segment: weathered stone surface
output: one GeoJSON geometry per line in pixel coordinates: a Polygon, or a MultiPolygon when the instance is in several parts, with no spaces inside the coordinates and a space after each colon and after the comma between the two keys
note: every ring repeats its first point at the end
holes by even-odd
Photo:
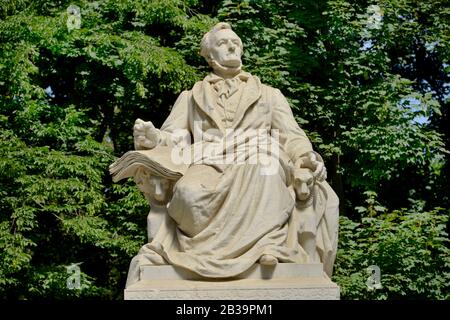
{"type": "Polygon", "coordinates": [[[164,124],[158,129],[150,121],[136,120],[133,130],[136,151],[129,151],[111,167],[114,181],[132,176],[150,203],[151,210],[148,216],[148,242],[131,261],[127,281],[126,298],[161,297],[242,299],[337,298],[340,290],[330,281],[337,248],[339,199],[326,180],[326,169],[322,158],[314,149],[306,134],[297,123],[287,100],[279,90],[262,83],[258,77],[242,70],[243,43],[228,23],[219,23],[204,35],[201,44],[201,54],[212,68],[212,72],[188,90],[181,93],[164,124]],[[166,265],[181,266],[180,270],[166,265]]]}
{"type": "Polygon", "coordinates": [[[189,300],[193,299],[206,300],[332,300],[339,299],[339,287],[324,274],[321,264],[279,264],[275,267],[271,267],[256,265],[240,276],[230,280],[206,280],[188,271],[171,266],[147,266],[141,267],[141,280],[137,283],[128,287],[124,294],[126,300],[148,300],[171,299],[189,300]]]}

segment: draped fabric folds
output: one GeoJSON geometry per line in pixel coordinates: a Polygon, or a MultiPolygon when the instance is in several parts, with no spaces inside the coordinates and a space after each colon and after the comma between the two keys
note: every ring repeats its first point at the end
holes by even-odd
{"type": "MultiPolygon", "coordinates": [[[[276,170],[268,173],[262,164],[250,160],[254,156],[267,155],[267,149],[262,146],[249,153],[238,163],[212,163],[210,154],[193,162],[174,186],[173,195],[167,207],[168,214],[153,241],[143,246],[131,263],[127,281],[127,287],[139,280],[140,266],[170,264],[187,269],[205,277],[216,278],[229,278],[246,271],[265,254],[273,255],[281,262],[304,263],[312,261],[297,242],[287,245],[288,234],[292,228],[289,224],[295,205],[295,196],[290,181],[293,164],[300,156],[312,151],[312,146],[302,129],[297,124],[288,103],[280,91],[261,84],[258,78],[242,71],[234,84],[221,84],[217,76],[211,75],[196,84],[192,90],[183,92],[178,99],[166,121],[160,129],[161,137],[159,145],[176,148],[179,141],[173,138],[174,133],[181,129],[189,133],[191,140],[190,147],[200,145],[205,146],[224,139],[227,129],[240,130],[245,133],[261,130],[277,130],[276,152],[269,155],[276,160],[276,170]],[[225,90],[235,104],[228,108],[235,111],[230,119],[223,121],[223,113],[216,111],[219,90],[225,90]]],[[[325,189],[317,191],[323,199],[323,208],[316,208],[320,212],[318,232],[320,251],[323,257],[328,255],[334,262],[333,249],[337,240],[337,222],[327,218],[331,188],[324,181],[325,189]]],[[[334,202],[333,210],[337,208],[334,202]]]]}

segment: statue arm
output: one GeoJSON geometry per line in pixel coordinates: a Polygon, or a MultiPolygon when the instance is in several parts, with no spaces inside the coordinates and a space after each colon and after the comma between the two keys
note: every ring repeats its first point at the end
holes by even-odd
{"type": "Polygon", "coordinates": [[[190,106],[189,99],[190,96],[189,91],[183,91],[179,96],[174,105],[168,117],[163,124],[159,130],[160,134],[158,145],[174,147],[173,146],[181,142],[182,139],[187,137],[183,137],[178,133],[190,134],[189,118],[190,114],[189,107],[190,106]]]}
{"type": "Polygon", "coordinates": [[[312,145],[305,133],[299,126],[295,119],[291,109],[287,100],[280,91],[280,90],[276,88],[272,100],[272,111],[273,109],[271,128],[279,130],[279,141],[285,151],[294,163],[303,156],[308,153],[313,151],[312,145]]]}

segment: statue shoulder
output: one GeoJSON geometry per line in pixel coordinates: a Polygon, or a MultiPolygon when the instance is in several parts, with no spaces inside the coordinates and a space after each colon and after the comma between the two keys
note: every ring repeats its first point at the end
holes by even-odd
{"type": "Polygon", "coordinates": [[[278,97],[283,96],[283,95],[280,90],[269,85],[262,83],[260,84],[262,94],[266,94],[269,97],[278,97]]]}
{"type": "Polygon", "coordinates": [[[254,82],[262,90],[266,91],[270,93],[274,93],[274,92],[279,89],[274,88],[271,86],[261,82],[260,78],[258,76],[251,74],[247,72],[243,72],[243,74],[249,78],[252,78],[254,82]]]}
{"type": "Polygon", "coordinates": [[[195,92],[198,92],[202,90],[203,89],[203,85],[204,79],[196,82],[195,83],[190,90],[186,90],[183,92],[187,92],[189,96],[193,96],[191,95],[195,92]]]}
{"type": "Polygon", "coordinates": [[[175,101],[173,107],[171,108],[175,108],[176,106],[185,105],[189,105],[192,97],[192,89],[190,90],[185,90],[180,93],[175,101]]]}
{"type": "Polygon", "coordinates": [[[181,92],[180,95],[181,96],[185,96],[191,98],[194,93],[199,92],[203,89],[203,85],[205,78],[194,83],[194,85],[189,89],[187,89],[181,92]]]}
{"type": "Polygon", "coordinates": [[[196,81],[191,90],[192,91],[195,87],[202,86],[203,83],[206,78],[206,76],[204,79],[197,81],[196,81]]]}
{"type": "Polygon", "coordinates": [[[261,82],[261,87],[262,89],[267,91],[270,92],[275,92],[280,90],[278,89],[277,89],[269,85],[262,83],[261,82]]]}
{"type": "Polygon", "coordinates": [[[255,82],[261,89],[262,90],[267,92],[270,94],[276,94],[274,93],[280,94],[281,92],[280,90],[262,82],[261,81],[259,77],[255,75],[251,75],[250,73],[246,73],[248,76],[253,78],[255,82]]]}

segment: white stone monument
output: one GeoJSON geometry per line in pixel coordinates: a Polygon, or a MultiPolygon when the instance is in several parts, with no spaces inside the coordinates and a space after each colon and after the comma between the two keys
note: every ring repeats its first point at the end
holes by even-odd
{"type": "Polygon", "coordinates": [[[296,123],[287,100],[278,89],[262,84],[258,78],[242,70],[241,58],[243,51],[242,42],[227,23],[219,23],[203,37],[200,51],[214,71],[189,90],[182,92],[175,103],[169,116],[159,130],[152,123],[137,119],[134,127],[135,151],[128,152],[110,167],[114,182],[126,177],[133,177],[152,207],[148,217],[148,241],[131,262],[125,292],[126,299],[339,299],[339,287],[330,280],[336,254],[338,226],[338,198],[326,181],[326,171],[322,158],[314,150],[304,131],[296,123]]]}

